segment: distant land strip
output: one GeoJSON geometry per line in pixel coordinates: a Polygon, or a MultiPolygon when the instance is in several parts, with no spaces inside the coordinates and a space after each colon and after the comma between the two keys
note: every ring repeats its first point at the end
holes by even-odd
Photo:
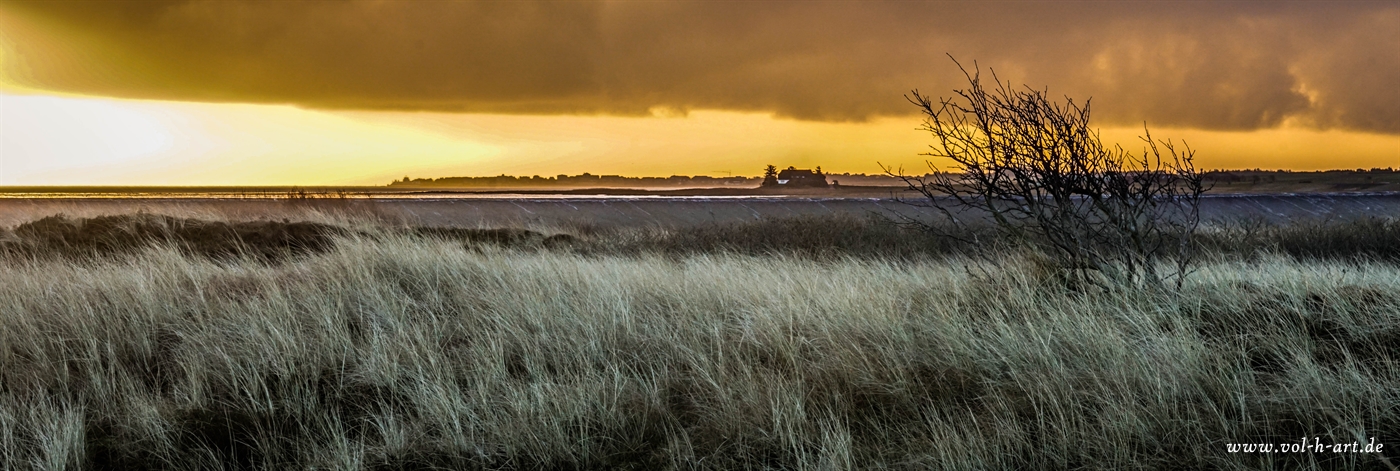
{"type": "MultiPolygon", "coordinates": [[[[617,175],[596,175],[584,173],[579,175],[560,175],[548,177],[499,175],[500,176],[424,178],[398,180],[390,183],[389,187],[448,187],[471,188],[518,188],[541,187],[591,188],[700,188],[753,187],[761,184],[763,177],[734,176],[724,177],[674,175],[667,177],[628,177],[617,175]]],[[[899,178],[891,176],[843,173],[837,174],[825,174],[828,181],[844,185],[869,186],[902,186],[903,182],[899,178]]]]}
{"type": "MultiPolygon", "coordinates": [[[[550,189],[559,188],[580,189],[603,188],[671,189],[694,188],[756,188],[762,183],[763,177],[736,176],[724,177],[675,175],[667,177],[631,177],[585,173],[578,175],[559,175],[550,177],[505,175],[472,177],[468,176],[412,179],[408,177],[390,183],[387,187],[397,189],[430,188],[550,189]]],[[[1383,168],[1306,171],[1251,169],[1227,170],[1212,170],[1204,172],[1205,180],[1214,187],[1212,193],[1280,193],[1389,192],[1400,191],[1400,173],[1392,167],[1383,168]]],[[[902,187],[906,184],[897,176],[882,174],[826,173],[825,178],[834,186],[859,187],[902,187]]],[[[933,174],[926,174],[913,177],[929,177],[933,174]]]]}

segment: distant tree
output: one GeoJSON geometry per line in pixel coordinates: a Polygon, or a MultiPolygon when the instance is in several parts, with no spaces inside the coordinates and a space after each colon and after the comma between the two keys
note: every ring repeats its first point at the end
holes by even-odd
{"type": "Polygon", "coordinates": [[[770,164],[765,167],[764,176],[761,186],[778,186],[778,181],[777,177],[778,173],[776,166],[770,164]]]}

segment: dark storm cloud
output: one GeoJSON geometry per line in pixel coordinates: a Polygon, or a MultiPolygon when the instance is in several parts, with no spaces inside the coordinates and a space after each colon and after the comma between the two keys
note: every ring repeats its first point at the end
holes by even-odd
{"type": "Polygon", "coordinates": [[[190,100],[286,103],[318,108],[419,109],[517,113],[645,113],[651,108],[768,111],[799,119],[858,120],[913,111],[901,95],[911,88],[944,95],[964,83],[946,53],[996,69],[1002,78],[1082,99],[1092,96],[1101,123],[1193,126],[1212,129],[1257,129],[1292,120],[1309,126],[1400,133],[1400,7],[1392,3],[1154,2],[460,2],[355,1],[331,2],[51,2],[4,2],[3,25],[15,54],[2,65],[10,79],[44,88],[103,95],[190,100]]]}

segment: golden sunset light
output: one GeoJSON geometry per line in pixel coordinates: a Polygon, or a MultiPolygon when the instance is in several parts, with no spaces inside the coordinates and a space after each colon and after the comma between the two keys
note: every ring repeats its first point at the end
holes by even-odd
{"type": "Polygon", "coordinates": [[[3,94],[0,98],[3,107],[6,132],[1,136],[0,185],[334,185],[381,184],[394,174],[455,170],[491,162],[503,153],[500,147],[476,141],[471,134],[447,135],[400,125],[373,123],[337,114],[282,105],[225,104],[3,94]]]}
{"type": "MultiPolygon", "coordinates": [[[[377,185],[404,176],[606,174],[636,176],[757,174],[765,162],[825,168],[832,172],[881,173],[879,163],[921,172],[928,138],[916,129],[917,119],[886,117],[858,123],[803,121],[756,113],[696,110],[682,117],[547,116],[375,111],[317,111],[282,105],[171,102],[63,96],[0,94],[6,133],[0,134],[0,185],[377,185]]],[[[1202,150],[1199,163],[1206,168],[1252,168],[1314,170],[1396,166],[1400,135],[1282,127],[1252,131],[1215,131],[1187,128],[1158,128],[1153,132],[1202,150]]],[[[1141,128],[1115,127],[1102,129],[1104,139],[1130,147],[1140,145],[1141,128]]]]}
{"type": "Polygon", "coordinates": [[[755,175],[768,163],[817,166],[840,172],[879,173],[879,163],[918,169],[928,140],[904,95],[912,88],[949,95],[962,75],[944,53],[998,72],[1001,78],[1093,102],[1097,124],[1108,139],[1132,146],[1144,121],[1157,136],[1192,142],[1204,168],[1328,169],[1385,167],[1400,162],[1400,96],[1388,80],[1400,69],[1400,10],[1388,4],[1359,2],[1336,5],[1232,3],[1177,9],[1162,3],[1065,3],[851,2],[716,4],[701,2],[166,2],[7,1],[0,5],[0,83],[4,86],[0,185],[370,185],[401,177],[514,174],[755,175]]]}

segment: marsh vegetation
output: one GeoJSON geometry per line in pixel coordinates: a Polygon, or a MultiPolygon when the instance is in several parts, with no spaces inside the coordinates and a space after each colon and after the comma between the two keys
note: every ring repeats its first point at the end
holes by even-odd
{"type": "Polygon", "coordinates": [[[1208,224],[1197,239],[1204,260],[1178,291],[1064,289],[1035,253],[1008,251],[995,258],[964,255],[958,244],[874,218],[802,218],[673,230],[570,227],[496,231],[404,227],[325,216],[310,222],[228,222],[135,215],[104,219],[48,218],[6,232],[0,289],[0,465],[8,469],[185,469],[784,468],[1114,469],[1386,467],[1395,453],[1227,453],[1227,443],[1288,442],[1315,436],[1325,443],[1400,443],[1400,232],[1393,220],[1286,226],[1208,224]]]}

